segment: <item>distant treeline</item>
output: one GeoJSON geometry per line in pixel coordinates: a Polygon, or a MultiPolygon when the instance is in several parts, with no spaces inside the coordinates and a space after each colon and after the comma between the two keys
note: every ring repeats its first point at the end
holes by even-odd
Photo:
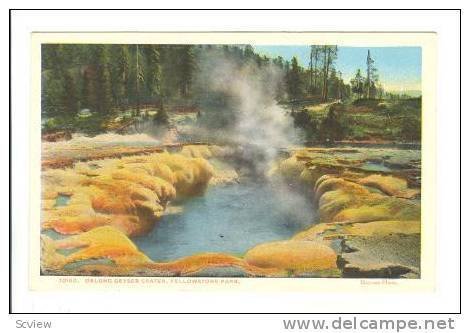
{"type": "Polygon", "coordinates": [[[118,109],[134,107],[138,113],[141,105],[150,103],[161,104],[164,100],[177,95],[185,97],[189,94],[193,73],[196,67],[195,58],[196,51],[194,46],[188,45],[130,45],[76,44],[44,44],[42,48],[42,111],[47,115],[52,116],[65,115],[74,116],[79,110],[88,109],[93,113],[109,114],[118,109]]]}
{"type": "Polygon", "coordinates": [[[212,58],[223,57],[240,67],[253,62],[253,76],[258,67],[273,66],[281,72],[281,81],[275,94],[279,102],[289,102],[307,100],[325,102],[329,100],[365,99],[384,98],[384,93],[378,79],[377,71],[370,53],[365,60],[367,70],[364,77],[359,69],[351,83],[344,83],[341,72],[336,70],[337,47],[333,45],[315,45],[311,46],[309,67],[305,68],[300,65],[296,56],[289,60],[278,57],[272,58],[256,53],[251,45],[123,45],[89,44],[42,44],[42,112],[49,117],[74,117],[80,110],[87,109],[93,113],[105,116],[114,114],[118,110],[133,110],[134,115],[139,115],[143,105],[154,105],[162,110],[166,103],[173,102],[196,104],[202,94],[207,94],[207,82],[196,80],[196,76],[206,70],[212,69],[204,56],[210,53],[212,58]]]}

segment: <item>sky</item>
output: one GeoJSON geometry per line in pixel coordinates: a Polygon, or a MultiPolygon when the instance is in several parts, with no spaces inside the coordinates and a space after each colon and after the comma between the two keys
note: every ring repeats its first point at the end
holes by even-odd
{"type": "MultiPolygon", "coordinates": [[[[398,92],[402,91],[421,90],[421,47],[360,47],[338,46],[338,57],[335,63],[336,69],[342,72],[345,82],[349,82],[359,68],[365,76],[367,52],[369,49],[375,65],[378,70],[379,79],[387,91],[391,91],[398,92]]],[[[289,61],[293,56],[297,56],[300,64],[307,68],[309,65],[310,46],[306,45],[287,45],[277,46],[259,45],[253,47],[258,53],[270,56],[280,56],[289,61]]]]}

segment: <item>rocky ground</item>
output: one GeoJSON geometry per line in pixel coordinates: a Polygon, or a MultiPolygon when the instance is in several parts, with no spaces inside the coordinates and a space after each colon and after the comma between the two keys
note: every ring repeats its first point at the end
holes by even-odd
{"type": "Polygon", "coordinates": [[[412,150],[380,149],[361,148],[355,149],[312,149],[296,150],[289,158],[282,161],[271,171],[274,176],[280,176],[291,182],[297,182],[313,188],[313,196],[318,209],[319,221],[311,228],[296,235],[293,239],[301,241],[326,242],[337,254],[337,267],[343,277],[381,277],[385,278],[408,277],[420,277],[420,235],[421,231],[420,178],[420,151],[412,150]]]}
{"type": "Polygon", "coordinates": [[[99,156],[76,156],[70,148],[60,151],[49,146],[43,147],[41,264],[42,274],[65,275],[201,276],[332,277],[355,277],[418,278],[420,271],[420,150],[406,150],[358,148],[304,148],[291,150],[273,166],[268,175],[273,181],[279,179],[293,185],[305,187],[318,207],[319,222],[288,240],[260,244],[239,257],[218,253],[198,254],[167,263],[153,262],[133,244],[130,237],[148,232],[165,212],[167,204],[176,198],[203,194],[206,187],[237,181],[238,174],[224,162],[224,158],[233,153],[232,149],[203,145],[188,145],[150,149],[145,145],[138,147],[108,148],[97,150],[99,156]],[[68,163],[61,165],[58,161],[67,159],[68,163]]]}

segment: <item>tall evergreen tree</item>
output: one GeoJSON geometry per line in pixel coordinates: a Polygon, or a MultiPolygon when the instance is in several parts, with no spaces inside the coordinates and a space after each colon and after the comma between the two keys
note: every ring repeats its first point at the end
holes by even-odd
{"type": "Polygon", "coordinates": [[[145,81],[144,76],[143,57],[141,52],[141,48],[139,44],[135,44],[134,47],[134,69],[133,74],[134,72],[133,79],[130,85],[134,87],[134,95],[133,93],[135,107],[134,116],[140,116],[141,102],[142,97],[141,95],[142,91],[142,87],[145,81]]]}
{"type": "Polygon", "coordinates": [[[129,49],[128,45],[113,45],[112,49],[113,51],[111,56],[112,62],[111,66],[112,88],[114,100],[114,104],[118,106],[122,109],[128,103],[129,95],[129,83],[130,61],[130,56],[129,49]]]}
{"type": "Polygon", "coordinates": [[[65,67],[64,58],[62,50],[63,49],[62,45],[58,44],[43,44],[41,49],[41,53],[42,71],[50,71],[55,77],[59,76],[65,67]]]}
{"type": "Polygon", "coordinates": [[[243,54],[244,58],[247,60],[254,58],[255,52],[254,53],[254,48],[250,45],[249,44],[245,46],[243,54]]]}
{"type": "Polygon", "coordinates": [[[368,52],[366,62],[367,67],[366,74],[367,74],[365,83],[366,95],[368,99],[375,98],[376,92],[376,86],[378,82],[378,78],[377,69],[374,64],[375,62],[372,57],[369,49],[368,52]]]}
{"type": "Polygon", "coordinates": [[[194,50],[192,45],[186,45],[181,48],[180,53],[180,80],[179,84],[180,92],[183,97],[187,97],[189,93],[193,78],[193,73],[196,66],[194,50]]]}
{"type": "Polygon", "coordinates": [[[355,76],[351,81],[351,88],[352,92],[356,94],[357,98],[359,99],[363,97],[364,93],[365,80],[361,73],[360,69],[358,69],[355,76]]]}
{"type": "Polygon", "coordinates": [[[41,108],[43,113],[47,116],[55,116],[60,114],[62,108],[63,84],[61,80],[63,77],[63,60],[61,52],[61,45],[57,44],[43,44],[41,50],[42,73],[41,108]]]}
{"type": "Polygon", "coordinates": [[[92,96],[91,100],[94,111],[102,115],[106,115],[110,114],[113,106],[111,79],[109,64],[109,60],[108,45],[97,45],[95,51],[94,75],[92,96]]]}
{"type": "Polygon", "coordinates": [[[340,84],[340,80],[337,73],[335,68],[331,68],[330,75],[328,81],[329,86],[328,90],[329,94],[328,97],[333,97],[331,98],[339,99],[340,97],[340,91],[341,89],[340,84]]]}
{"type": "Polygon", "coordinates": [[[61,100],[65,113],[67,117],[72,117],[76,115],[78,111],[78,100],[76,92],[76,85],[73,77],[68,71],[64,71],[62,80],[63,82],[63,86],[61,100]]]}
{"type": "Polygon", "coordinates": [[[320,55],[320,51],[321,51],[320,47],[316,45],[311,45],[310,48],[310,63],[309,61],[310,70],[309,75],[310,73],[309,79],[310,77],[309,87],[310,93],[315,93],[317,89],[318,72],[318,68],[317,67],[320,55]]]}
{"type": "Polygon", "coordinates": [[[161,100],[161,75],[162,77],[161,64],[160,53],[157,46],[153,45],[149,45],[146,49],[147,59],[147,76],[146,85],[148,94],[152,99],[156,99],[161,100]]]}
{"type": "Polygon", "coordinates": [[[291,61],[291,65],[287,77],[287,89],[290,100],[295,100],[300,98],[302,94],[302,85],[301,72],[301,68],[298,64],[297,57],[294,56],[291,61]]]}
{"type": "Polygon", "coordinates": [[[325,45],[322,47],[323,59],[323,84],[322,99],[325,103],[326,102],[328,98],[328,80],[330,71],[337,57],[337,46],[325,45]]]}

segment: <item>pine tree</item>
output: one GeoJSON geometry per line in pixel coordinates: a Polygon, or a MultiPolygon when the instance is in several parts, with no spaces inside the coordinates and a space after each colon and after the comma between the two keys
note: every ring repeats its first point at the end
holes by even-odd
{"type": "Polygon", "coordinates": [[[335,59],[336,61],[337,53],[337,46],[325,45],[322,47],[323,57],[323,86],[322,99],[325,103],[328,99],[328,80],[330,71],[333,66],[335,59]]]}
{"type": "Polygon", "coordinates": [[[146,84],[148,93],[150,97],[155,98],[161,99],[161,95],[162,91],[161,86],[161,78],[162,74],[160,54],[157,46],[153,45],[149,45],[147,49],[147,59],[148,63],[147,68],[147,77],[146,84]]]}
{"type": "Polygon", "coordinates": [[[356,94],[358,99],[362,98],[362,97],[364,93],[364,82],[365,80],[361,73],[360,69],[358,69],[354,78],[354,79],[351,80],[351,88],[352,92],[356,94]]]}
{"type": "Polygon", "coordinates": [[[75,82],[72,76],[68,71],[64,71],[62,79],[63,83],[63,86],[61,99],[61,103],[64,109],[66,117],[73,117],[77,114],[78,110],[78,100],[76,92],[76,87],[75,82]]]}
{"type": "Polygon", "coordinates": [[[291,61],[291,64],[290,69],[288,73],[287,80],[287,89],[289,96],[290,100],[295,100],[300,98],[302,93],[302,88],[301,69],[299,65],[298,66],[298,61],[296,57],[294,56],[291,61]]]}
{"type": "Polygon", "coordinates": [[[161,107],[155,115],[153,119],[154,124],[158,126],[161,126],[168,125],[169,121],[169,117],[164,107],[161,107]]]}
{"type": "Polygon", "coordinates": [[[135,47],[135,55],[134,59],[135,63],[134,68],[134,81],[133,83],[135,88],[134,92],[135,106],[136,108],[134,112],[134,116],[140,116],[141,98],[141,88],[145,81],[144,77],[143,62],[143,58],[141,52],[140,45],[136,44],[135,47]]]}
{"type": "Polygon", "coordinates": [[[328,81],[329,87],[328,92],[329,90],[329,96],[327,97],[332,97],[336,99],[340,99],[340,81],[337,75],[336,69],[332,68],[330,72],[330,75],[328,81]]]}
{"type": "Polygon", "coordinates": [[[368,52],[366,61],[367,69],[367,73],[365,85],[366,93],[368,99],[375,98],[376,94],[376,87],[378,82],[378,78],[377,69],[374,64],[375,62],[372,57],[369,49],[368,52]]]}
{"type": "Polygon", "coordinates": [[[250,45],[246,45],[244,49],[243,55],[246,61],[247,60],[252,59],[254,57],[255,53],[253,47],[250,45]]]}
{"type": "Polygon", "coordinates": [[[114,104],[119,106],[121,109],[125,107],[123,106],[128,103],[129,95],[129,74],[130,60],[129,47],[126,45],[113,45],[112,50],[113,50],[112,57],[111,71],[112,81],[112,88],[114,100],[114,104]]]}
{"type": "Polygon", "coordinates": [[[93,90],[91,93],[93,97],[91,98],[93,110],[94,111],[102,115],[106,115],[111,113],[113,102],[112,96],[111,77],[109,66],[109,60],[108,47],[105,45],[97,45],[95,51],[95,58],[94,71],[95,69],[93,84],[93,90]]]}
{"type": "Polygon", "coordinates": [[[196,66],[195,59],[194,51],[192,45],[186,45],[181,48],[180,53],[180,83],[179,81],[180,92],[183,97],[187,97],[189,93],[193,77],[193,72],[196,66]]]}
{"type": "Polygon", "coordinates": [[[63,108],[62,104],[63,88],[63,60],[61,52],[61,45],[55,44],[43,44],[41,50],[42,55],[41,57],[42,75],[41,106],[42,111],[47,117],[52,117],[60,115],[63,108]]]}
{"type": "Polygon", "coordinates": [[[54,77],[59,77],[62,72],[64,68],[64,62],[63,49],[62,45],[56,44],[43,44],[41,50],[42,56],[41,54],[42,70],[51,72],[54,77]]]}
{"type": "Polygon", "coordinates": [[[52,117],[60,115],[61,105],[61,98],[62,86],[61,81],[55,78],[51,72],[46,72],[42,74],[41,85],[42,85],[41,98],[41,109],[45,116],[52,117]]]}
{"type": "Polygon", "coordinates": [[[310,82],[309,89],[312,94],[316,92],[317,88],[318,72],[318,67],[317,69],[318,62],[320,55],[320,47],[315,45],[311,45],[310,50],[310,64],[309,62],[310,70],[310,82]]]}

